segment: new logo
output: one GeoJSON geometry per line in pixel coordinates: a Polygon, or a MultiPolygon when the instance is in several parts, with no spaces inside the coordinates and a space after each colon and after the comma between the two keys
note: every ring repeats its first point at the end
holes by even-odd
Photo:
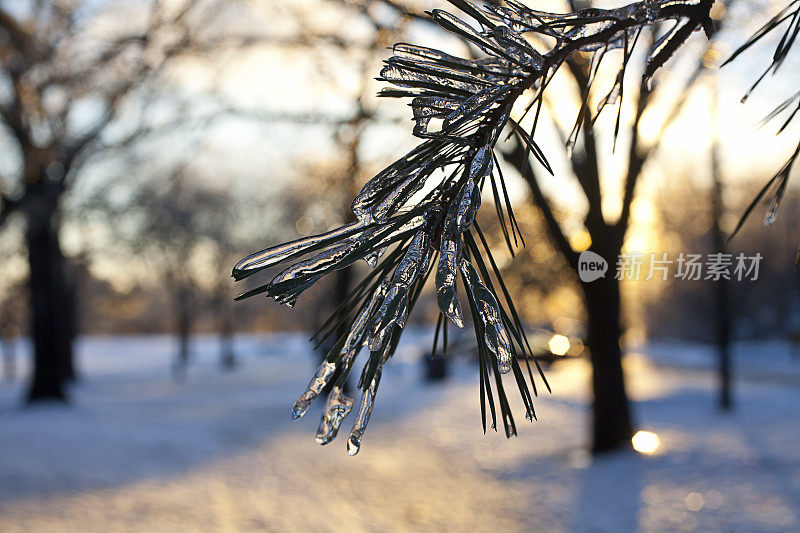
{"type": "Polygon", "coordinates": [[[603,257],[591,251],[586,250],[580,254],[578,264],[578,274],[581,281],[586,283],[594,281],[604,276],[608,269],[608,263],[603,257]]]}

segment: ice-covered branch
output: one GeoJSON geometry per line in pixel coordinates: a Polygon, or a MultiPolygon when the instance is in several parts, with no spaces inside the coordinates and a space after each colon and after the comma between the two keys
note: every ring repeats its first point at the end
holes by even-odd
{"type": "MultiPolygon", "coordinates": [[[[427,278],[434,270],[439,311],[457,326],[463,328],[463,314],[457,288],[459,277],[466,293],[479,346],[482,400],[490,406],[494,428],[497,420],[491,375],[506,436],[517,433],[500,374],[513,373],[529,418],[533,418],[532,398],[519,361],[534,359],[519,318],[486,244],[481,252],[473,225],[484,187],[491,187],[504,234],[514,236],[519,232],[493,151],[502,131],[508,126],[524,145],[526,159],[530,153],[551,173],[551,166],[534,139],[535,127],[523,129],[522,118],[511,120],[511,109],[524,94],[534,94],[527,107],[538,115],[546,89],[558,69],[579,52],[592,58],[583,98],[588,98],[588,91],[601,61],[616,49],[623,54],[614,86],[597,110],[621,100],[627,64],[643,28],[668,20],[676,23],[651,46],[642,84],[655,73],[697,28],[712,33],[709,11],[713,0],[648,0],[613,9],[584,9],[564,15],[533,10],[517,2],[479,7],[464,0],[449,1],[474,20],[472,25],[444,10],[429,12],[432,21],[481,52],[478,58],[460,58],[429,47],[397,43],[378,78],[396,86],[381,91],[380,96],[410,98],[414,122],[413,134],[425,141],[370,180],[361,190],[351,205],[357,221],[341,229],[258,252],[237,264],[232,275],[239,280],[274,265],[298,259],[270,282],[241,296],[263,293],[292,306],[302,293],[324,275],[364,259],[374,268],[315,336],[319,340],[335,334],[343,324],[350,330],[338,340],[293,411],[298,418],[340,367],[335,396],[322,415],[322,444],[329,442],[352,404],[340,391],[354,360],[365,346],[370,351],[359,383],[365,394],[347,448],[356,454],[373,404],[384,362],[392,355],[402,329],[427,278]],[[548,49],[536,48],[530,35],[554,44],[548,49]],[[504,290],[500,299],[492,279],[504,290]],[[481,255],[489,256],[488,268],[481,255]],[[430,191],[420,199],[422,189],[430,191]]],[[[588,124],[593,118],[590,111],[581,109],[588,124]]],[[[573,142],[580,128],[575,128],[567,142],[573,142]]]]}

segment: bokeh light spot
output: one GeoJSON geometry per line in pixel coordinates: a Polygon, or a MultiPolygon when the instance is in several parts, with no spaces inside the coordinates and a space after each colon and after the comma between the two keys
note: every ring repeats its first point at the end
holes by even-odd
{"type": "Polygon", "coordinates": [[[570,342],[568,338],[563,335],[557,334],[553,335],[549,342],[549,347],[551,352],[556,355],[561,356],[565,355],[569,351],[570,347],[570,342]]]}
{"type": "Polygon", "coordinates": [[[296,228],[299,234],[303,235],[307,235],[311,234],[315,227],[315,225],[312,219],[306,216],[302,216],[297,220],[296,224],[296,228]]]}
{"type": "Polygon", "coordinates": [[[642,454],[653,454],[660,448],[660,440],[657,434],[647,431],[638,431],[632,438],[633,449],[642,454]]]}

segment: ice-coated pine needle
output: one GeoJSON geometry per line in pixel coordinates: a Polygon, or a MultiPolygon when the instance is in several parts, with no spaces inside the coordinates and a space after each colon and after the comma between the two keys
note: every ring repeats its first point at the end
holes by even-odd
{"type": "Polygon", "coordinates": [[[354,403],[353,399],[346,396],[340,387],[334,386],[329,394],[327,401],[322,413],[321,420],[316,435],[316,443],[324,445],[332,441],[336,436],[341,423],[352,409],[354,403]]]}
{"type": "Polygon", "coordinates": [[[498,303],[494,295],[484,284],[475,268],[467,260],[463,259],[460,266],[467,288],[471,293],[478,308],[478,313],[483,324],[485,332],[485,340],[487,348],[496,356],[500,373],[507,373],[511,371],[513,360],[513,352],[510,338],[501,318],[498,303]]]}
{"type": "Polygon", "coordinates": [[[336,364],[323,361],[312,379],[306,389],[301,395],[295,403],[291,414],[293,421],[302,417],[321,391],[322,391],[336,370],[336,364]]]}

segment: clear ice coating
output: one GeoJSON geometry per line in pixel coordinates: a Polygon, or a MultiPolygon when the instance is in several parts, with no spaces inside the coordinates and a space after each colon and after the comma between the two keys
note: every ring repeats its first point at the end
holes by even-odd
{"type": "Polygon", "coordinates": [[[649,21],[654,21],[657,17],[660,11],[660,6],[658,0],[644,0],[645,18],[649,21]]]}
{"type": "Polygon", "coordinates": [[[359,452],[362,438],[368,424],[373,409],[378,386],[381,377],[383,360],[378,366],[372,379],[368,387],[363,391],[359,410],[347,441],[347,450],[349,455],[354,456],[359,452]]]}
{"type": "Polygon", "coordinates": [[[493,35],[495,39],[503,48],[507,55],[522,66],[529,67],[537,71],[542,69],[544,62],[544,58],[539,52],[532,48],[528,42],[518,34],[506,26],[498,26],[493,29],[493,35]]]}
{"type": "Polygon", "coordinates": [[[348,354],[360,348],[362,345],[365,332],[370,319],[382,303],[388,291],[390,280],[384,279],[374,292],[369,301],[358,314],[352,324],[344,345],[344,352],[348,354]]]}
{"type": "Polygon", "coordinates": [[[319,394],[324,388],[336,370],[336,365],[327,361],[323,361],[306,389],[301,395],[295,403],[291,415],[293,420],[297,420],[302,417],[319,394]]]}
{"type": "Polygon", "coordinates": [[[428,65],[429,72],[423,73],[412,71],[390,63],[381,70],[380,77],[400,87],[423,88],[431,85],[472,94],[480,91],[483,87],[484,80],[466,75],[452,76],[452,70],[432,65],[428,65]]]}
{"type": "Polygon", "coordinates": [[[416,233],[403,258],[395,270],[387,294],[373,320],[370,330],[369,347],[371,351],[380,351],[384,346],[394,326],[403,324],[408,305],[407,294],[411,286],[420,274],[426,270],[430,255],[429,243],[431,239],[424,229],[416,233]],[[397,324],[399,319],[402,324],[397,324]]]}
{"type": "Polygon", "coordinates": [[[474,267],[466,259],[462,259],[460,267],[467,288],[471,293],[484,327],[486,344],[490,351],[496,356],[500,373],[507,373],[512,369],[513,357],[511,342],[507,331],[502,322],[498,304],[493,294],[483,283],[474,267]]]}
{"type": "Polygon", "coordinates": [[[352,202],[351,209],[354,214],[361,223],[370,223],[374,221],[373,211],[377,203],[386,196],[388,190],[390,191],[411,174],[417,171],[430,161],[430,157],[435,157],[435,145],[431,142],[423,142],[406,155],[384,169],[366,183],[361,189],[352,202]]]}
{"type": "MultiPolygon", "coordinates": [[[[457,208],[455,215],[455,229],[459,234],[468,231],[472,224],[476,213],[480,207],[480,190],[475,187],[475,183],[471,175],[459,193],[457,208]]],[[[487,172],[491,172],[491,160],[487,172]]]]}
{"type": "Polygon", "coordinates": [[[478,149],[470,164],[470,170],[469,174],[472,179],[476,181],[482,177],[487,175],[491,172],[492,166],[492,151],[491,147],[484,145],[478,149]]]}
{"type": "Polygon", "coordinates": [[[462,254],[461,234],[468,230],[480,205],[480,190],[475,185],[472,174],[479,174],[491,172],[492,161],[486,157],[486,151],[479,150],[472,162],[470,174],[453,201],[444,223],[440,248],[440,256],[435,277],[435,282],[437,289],[437,303],[440,311],[458,327],[463,329],[463,315],[460,303],[457,297],[457,274],[462,254]]]}
{"type": "MultiPolygon", "coordinates": [[[[419,65],[445,65],[455,70],[461,71],[466,70],[473,72],[475,76],[487,75],[487,73],[476,73],[474,67],[476,61],[453,56],[442,51],[421,46],[402,43],[394,45],[393,50],[396,56],[408,59],[419,65]]],[[[502,77],[508,77],[508,67],[504,64],[493,62],[484,63],[483,60],[479,60],[480,64],[492,75],[502,77]]]]}
{"type": "Polygon", "coordinates": [[[316,435],[316,442],[321,445],[329,444],[336,436],[341,423],[353,408],[354,400],[345,395],[340,387],[334,386],[329,394],[316,435]]]}
{"type": "Polygon", "coordinates": [[[460,35],[471,42],[489,56],[506,56],[507,54],[503,48],[494,42],[488,37],[481,34],[465,22],[451,14],[437,9],[432,11],[432,17],[434,21],[445,29],[451,31],[460,35]]]}
{"type": "Polygon", "coordinates": [[[789,171],[789,167],[787,166],[785,171],[783,171],[783,176],[779,183],[765,215],[764,224],[768,226],[774,223],[777,218],[779,209],[786,190],[786,186],[788,182],[789,171]]]}
{"type": "Polygon", "coordinates": [[[621,80],[617,79],[614,84],[611,90],[598,102],[597,107],[597,113],[601,112],[603,108],[607,105],[614,105],[617,101],[621,93],[622,89],[622,85],[621,80]]]}
{"type": "MultiPolygon", "coordinates": [[[[338,364],[342,375],[339,379],[345,379],[349,372],[358,352],[364,343],[365,330],[370,318],[383,301],[388,289],[389,281],[384,279],[380,285],[376,288],[369,300],[362,308],[356,317],[345,340],[342,357],[338,364]]],[[[316,442],[322,445],[329,443],[336,437],[340,425],[343,420],[351,411],[354,401],[345,395],[339,385],[340,381],[332,388],[325,406],[316,436],[316,442]]]]}
{"type": "Polygon", "coordinates": [[[574,138],[570,137],[567,141],[565,146],[566,150],[566,155],[568,159],[571,159],[573,154],[576,143],[576,141],[574,138]]]}
{"type": "Polygon", "coordinates": [[[414,194],[423,188],[426,178],[433,169],[433,165],[427,165],[401,180],[371,211],[372,217],[376,220],[385,220],[397,213],[398,209],[404,205],[414,194]]]}
{"type": "Polygon", "coordinates": [[[374,229],[363,233],[357,238],[350,238],[342,241],[308,259],[295,263],[278,274],[269,284],[268,293],[279,302],[292,307],[304,290],[309,287],[327,272],[344,268],[355,262],[359,258],[353,253],[363,244],[363,240],[374,234],[374,229]]]}
{"type": "MultiPolygon", "coordinates": [[[[451,130],[475,118],[479,114],[489,110],[498,100],[506,95],[510,92],[511,87],[507,85],[501,85],[482,90],[459,103],[455,107],[445,118],[442,127],[444,131],[451,130]]],[[[452,106],[451,103],[448,108],[452,106]]]]}
{"type": "Polygon", "coordinates": [[[376,268],[378,261],[385,251],[386,247],[385,246],[376,250],[365,255],[364,259],[371,268],[376,268]]]}
{"type": "Polygon", "coordinates": [[[394,229],[382,229],[378,227],[371,227],[332,246],[307,259],[293,264],[277,275],[268,285],[267,294],[273,297],[277,302],[293,307],[302,293],[324,275],[332,271],[346,268],[362,257],[369,262],[377,262],[379,255],[388,244],[416,229],[425,222],[425,216],[414,216],[394,229]],[[375,246],[367,242],[378,237],[384,246],[363,255],[365,245],[375,246]]]}
{"type": "Polygon", "coordinates": [[[458,264],[461,254],[460,239],[456,241],[450,240],[443,241],[440,250],[440,257],[435,278],[435,282],[437,289],[437,303],[440,311],[458,327],[463,329],[463,315],[460,303],[457,297],[456,284],[457,280],[458,264]]]}
{"type": "Polygon", "coordinates": [[[769,205],[768,209],[765,216],[764,223],[767,226],[772,225],[777,219],[781,199],[780,195],[776,195],[772,200],[769,205]]]}
{"type": "Polygon", "coordinates": [[[302,255],[311,248],[329,243],[333,243],[356,232],[366,226],[360,221],[352,223],[322,234],[307,237],[260,251],[249,256],[242,260],[234,266],[234,274],[237,278],[244,272],[252,270],[260,270],[275,265],[292,257],[302,255]]]}

